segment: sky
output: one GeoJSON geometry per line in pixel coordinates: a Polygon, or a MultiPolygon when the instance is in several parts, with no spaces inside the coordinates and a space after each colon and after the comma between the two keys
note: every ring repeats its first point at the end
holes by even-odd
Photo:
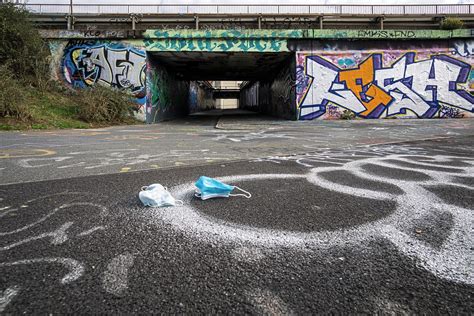
{"type": "MultiPolygon", "coordinates": [[[[266,5],[278,4],[282,5],[289,4],[302,4],[306,5],[315,4],[382,4],[474,4],[474,0],[341,0],[261,0],[180,0],[136,0],[132,1],[116,0],[73,0],[73,3],[82,4],[151,4],[155,5],[164,4],[172,5],[187,4],[209,4],[213,5],[220,4],[234,4],[257,5],[261,4],[266,5]]],[[[27,0],[27,3],[41,3],[56,4],[69,3],[69,0],[27,0]]]]}

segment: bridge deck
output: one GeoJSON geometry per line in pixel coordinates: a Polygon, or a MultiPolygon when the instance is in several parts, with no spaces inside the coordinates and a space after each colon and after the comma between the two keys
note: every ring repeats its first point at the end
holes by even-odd
{"type": "Polygon", "coordinates": [[[72,6],[64,4],[45,3],[47,4],[28,4],[23,6],[33,13],[33,20],[41,26],[57,28],[65,28],[67,18],[73,16],[69,21],[69,28],[94,25],[98,28],[117,27],[129,29],[170,28],[214,29],[233,28],[365,28],[438,28],[441,20],[446,17],[454,17],[462,19],[468,28],[474,27],[474,4],[432,5],[271,5],[169,5],[151,5],[99,4],[95,5],[87,4],[76,4],[72,6]]]}

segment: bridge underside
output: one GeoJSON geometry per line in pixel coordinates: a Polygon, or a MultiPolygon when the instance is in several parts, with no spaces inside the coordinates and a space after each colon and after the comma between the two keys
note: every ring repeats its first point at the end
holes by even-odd
{"type": "Polygon", "coordinates": [[[163,66],[173,70],[177,76],[186,80],[236,80],[243,81],[258,80],[270,76],[279,70],[282,64],[292,53],[275,53],[229,52],[148,52],[148,55],[158,62],[163,66]]]}
{"type": "Polygon", "coordinates": [[[290,72],[294,70],[294,53],[286,52],[275,53],[229,52],[147,52],[148,66],[148,75],[147,88],[152,96],[151,111],[146,119],[150,123],[182,116],[195,112],[214,108],[213,103],[216,98],[234,98],[239,99],[239,108],[275,116],[287,119],[297,119],[294,98],[280,99],[271,97],[274,95],[286,95],[288,86],[281,83],[285,80],[289,82],[291,76],[290,72]],[[196,83],[203,81],[243,81],[242,89],[235,91],[210,90],[196,83]]]}

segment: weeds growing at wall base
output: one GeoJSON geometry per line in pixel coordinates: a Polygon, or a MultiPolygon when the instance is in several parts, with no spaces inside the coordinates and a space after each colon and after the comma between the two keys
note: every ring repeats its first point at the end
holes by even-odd
{"type": "Polygon", "coordinates": [[[139,122],[129,116],[133,104],[128,96],[121,94],[121,98],[128,98],[125,100],[117,98],[114,91],[102,91],[108,88],[78,90],[58,88],[53,85],[47,91],[32,87],[27,89],[17,84],[13,84],[4,89],[3,79],[0,83],[0,130],[63,128],[84,128],[109,126],[115,124],[134,124],[139,122]],[[91,112],[100,108],[99,115],[91,112]],[[104,100],[108,94],[112,97],[108,100],[104,100]],[[17,94],[12,99],[13,93],[17,94]],[[101,90],[98,94],[97,90],[101,90]]]}
{"type": "Polygon", "coordinates": [[[356,118],[356,117],[355,113],[349,110],[344,110],[343,113],[342,113],[340,118],[346,120],[352,120],[356,118]]]}
{"type": "Polygon", "coordinates": [[[96,86],[77,91],[79,97],[77,101],[79,105],[78,110],[78,117],[83,120],[90,123],[97,122],[107,122],[111,123],[126,122],[129,118],[133,116],[133,108],[134,104],[131,100],[131,96],[124,92],[97,85],[96,86]]]}
{"type": "Polygon", "coordinates": [[[29,13],[25,10],[10,4],[1,4],[0,9],[0,128],[5,130],[31,128],[35,129],[50,128],[82,128],[138,122],[132,118],[133,103],[130,96],[122,92],[98,86],[82,90],[67,89],[50,79],[50,52],[46,44],[32,24],[28,21],[29,13]]]}

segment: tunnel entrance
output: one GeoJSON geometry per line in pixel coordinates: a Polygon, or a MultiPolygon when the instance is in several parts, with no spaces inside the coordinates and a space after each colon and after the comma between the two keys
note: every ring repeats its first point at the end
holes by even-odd
{"type": "Polygon", "coordinates": [[[147,124],[181,117],[189,115],[224,115],[228,113],[233,115],[253,113],[267,115],[284,119],[297,119],[296,98],[294,86],[295,76],[295,55],[290,52],[157,52],[147,52],[147,89],[148,93],[147,124]]]}

